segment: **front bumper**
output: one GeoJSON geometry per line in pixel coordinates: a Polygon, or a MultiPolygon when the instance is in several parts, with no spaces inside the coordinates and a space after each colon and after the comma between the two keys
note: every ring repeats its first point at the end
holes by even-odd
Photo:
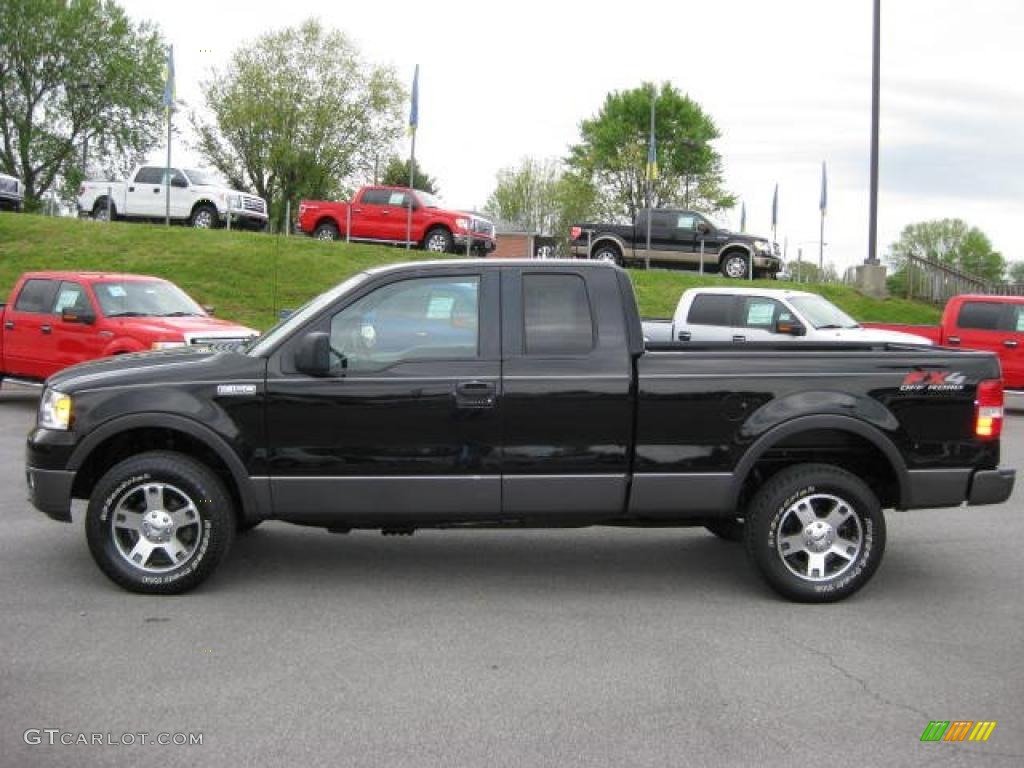
{"type": "Polygon", "coordinates": [[[968,497],[968,504],[974,506],[1004,503],[1012,493],[1015,482],[1015,469],[999,468],[994,470],[977,471],[973,476],[968,497]]]}
{"type": "MultiPolygon", "coordinates": [[[[491,238],[474,235],[470,246],[471,250],[488,253],[496,249],[496,242],[491,238]]],[[[456,251],[465,250],[469,236],[465,234],[454,234],[453,239],[454,247],[456,251]]]]}
{"type": "Polygon", "coordinates": [[[21,211],[23,207],[23,197],[19,195],[15,195],[10,193],[0,193],[0,209],[9,210],[17,212],[21,211]]]}
{"type": "Polygon", "coordinates": [[[221,214],[226,216],[230,216],[231,227],[256,231],[262,231],[267,228],[268,220],[265,215],[258,214],[241,210],[233,210],[228,214],[221,214]]]}
{"type": "Polygon", "coordinates": [[[754,268],[773,272],[777,272],[781,270],[782,266],[781,260],[773,256],[762,254],[761,255],[755,254],[753,258],[753,264],[754,268]]]}
{"type": "Polygon", "coordinates": [[[29,501],[40,511],[56,521],[72,522],[70,509],[72,488],[76,472],[66,470],[49,470],[26,466],[26,478],[29,494],[29,501]]]}

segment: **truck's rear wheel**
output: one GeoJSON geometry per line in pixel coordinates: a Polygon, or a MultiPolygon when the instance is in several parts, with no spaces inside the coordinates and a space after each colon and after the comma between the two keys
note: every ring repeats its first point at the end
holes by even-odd
{"type": "Polygon", "coordinates": [[[448,253],[452,250],[453,244],[452,234],[445,229],[440,227],[436,227],[428,232],[424,240],[423,248],[427,251],[439,253],[448,253]]]}
{"type": "Polygon", "coordinates": [[[831,602],[848,597],[868,582],[879,565],[884,551],[886,534],[884,517],[878,500],[870,488],[854,474],[830,465],[806,464],[786,468],[770,479],[757,493],[749,506],[745,521],[747,554],[772,588],[785,597],[800,602],[831,602]]]}
{"type": "Polygon", "coordinates": [[[98,566],[114,582],[131,591],[154,594],[174,594],[189,590],[209,577],[229,549],[236,527],[231,497],[215,474],[203,465],[181,454],[154,450],[118,463],[102,477],[92,492],[86,517],[86,534],[90,550],[98,566]]]}
{"type": "Polygon", "coordinates": [[[742,279],[748,277],[749,259],[747,255],[738,252],[734,252],[725,256],[722,261],[720,267],[721,274],[726,277],[734,279],[742,279]]]}
{"type": "Polygon", "coordinates": [[[97,200],[94,206],[90,217],[98,221],[106,221],[116,217],[116,207],[111,203],[108,214],[107,199],[104,197],[97,200]]]}
{"type": "Polygon", "coordinates": [[[318,240],[333,241],[339,239],[339,231],[336,225],[330,222],[319,223],[314,232],[314,238],[318,240]]]}
{"type": "Polygon", "coordinates": [[[196,209],[193,213],[189,224],[194,228],[199,229],[210,229],[216,227],[219,219],[217,211],[213,206],[207,205],[203,205],[196,209]]]}
{"type": "Polygon", "coordinates": [[[593,252],[593,260],[611,263],[622,266],[622,253],[618,247],[612,244],[600,244],[593,252]]]}

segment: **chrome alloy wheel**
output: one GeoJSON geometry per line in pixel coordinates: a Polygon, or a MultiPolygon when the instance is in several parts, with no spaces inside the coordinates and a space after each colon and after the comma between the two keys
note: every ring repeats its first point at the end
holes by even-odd
{"type": "Polygon", "coordinates": [[[446,252],[448,247],[448,240],[446,236],[443,232],[437,232],[429,236],[427,241],[426,248],[427,251],[442,253],[446,252]]]}
{"type": "Polygon", "coordinates": [[[207,208],[203,208],[196,213],[193,220],[193,227],[199,229],[208,229],[214,227],[214,214],[207,208]]]}
{"type": "Polygon", "coordinates": [[[193,500],[180,489],[166,483],[151,482],[138,485],[125,493],[111,516],[111,534],[118,552],[129,564],[149,573],[163,573],[177,568],[194,556],[202,543],[203,529],[201,518],[193,500]]]}
{"type": "Polygon", "coordinates": [[[727,259],[725,263],[724,270],[727,277],[735,279],[746,277],[747,272],[747,265],[746,260],[741,257],[734,256],[727,259]]]}
{"type": "Polygon", "coordinates": [[[800,499],[788,508],[780,518],[777,551],[780,558],[790,572],[802,579],[814,582],[831,580],[847,571],[858,559],[864,544],[864,531],[860,520],[850,503],[837,496],[826,494],[814,494],[800,499]]]}

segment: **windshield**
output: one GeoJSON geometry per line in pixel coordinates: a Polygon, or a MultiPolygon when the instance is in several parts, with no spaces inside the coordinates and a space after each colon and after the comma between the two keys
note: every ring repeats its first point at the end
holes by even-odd
{"type": "Polygon", "coordinates": [[[295,311],[278,321],[270,330],[258,337],[246,350],[249,354],[256,356],[263,356],[269,354],[277,345],[291,334],[293,330],[301,326],[348,291],[367,279],[367,273],[359,273],[324,293],[317,296],[295,311]]]}
{"type": "Polygon", "coordinates": [[[210,172],[194,169],[185,169],[185,173],[194,185],[225,186],[224,181],[215,174],[210,172]]]}
{"type": "Polygon", "coordinates": [[[444,206],[441,200],[435,196],[425,192],[417,191],[417,194],[423,206],[427,208],[434,208],[439,209],[444,207],[444,206]]]}
{"type": "Polygon", "coordinates": [[[718,220],[707,214],[702,213],[701,216],[716,230],[727,230],[728,228],[718,220]]]}
{"type": "Polygon", "coordinates": [[[790,301],[793,305],[815,329],[846,328],[859,328],[859,324],[848,315],[823,297],[815,295],[790,297],[790,301]]]}
{"type": "Polygon", "coordinates": [[[102,313],[108,317],[133,317],[148,316],[163,317],[186,316],[207,316],[201,307],[179,288],[171,283],[160,280],[131,280],[117,281],[96,282],[94,289],[102,313]]]}

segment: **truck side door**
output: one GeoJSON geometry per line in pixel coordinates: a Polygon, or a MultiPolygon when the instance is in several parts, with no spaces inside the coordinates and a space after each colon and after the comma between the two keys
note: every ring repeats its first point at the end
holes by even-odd
{"type": "Polygon", "coordinates": [[[775,332],[775,326],[780,318],[788,318],[791,322],[796,319],[791,310],[776,299],[762,296],[738,295],[736,316],[732,337],[733,342],[768,342],[791,341],[797,338],[790,334],[780,334],[775,332]]]}
{"type": "Polygon", "coordinates": [[[8,374],[41,380],[53,372],[48,357],[51,350],[54,320],[52,309],[58,286],[58,280],[47,278],[30,278],[23,283],[13,304],[7,307],[4,316],[4,352],[8,374]]]}
{"type": "Polygon", "coordinates": [[[1004,382],[1005,388],[1019,390],[1024,389],[1024,303],[1013,302],[1005,305],[1003,321],[1004,336],[1001,342],[1003,349],[1000,354],[1003,371],[1004,382]]]}
{"type": "Polygon", "coordinates": [[[109,341],[97,327],[98,314],[95,304],[83,284],[75,281],[61,281],[53,309],[54,319],[54,344],[51,373],[72,365],[101,357],[109,341]],[[65,309],[76,319],[72,321],[63,319],[65,309]]]}
{"type": "Polygon", "coordinates": [[[614,518],[623,512],[632,436],[632,371],[623,318],[623,302],[614,270],[586,270],[586,279],[577,271],[518,267],[502,269],[503,356],[502,395],[503,449],[502,503],[504,515],[529,520],[614,518]]]}
{"type": "Polygon", "coordinates": [[[414,526],[417,522],[492,520],[500,514],[500,378],[498,270],[467,266],[375,280],[326,311],[272,355],[268,365],[266,415],[270,480],[277,516],[288,520],[352,527],[368,521],[373,525],[414,526]],[[294,355],[307,332],[328,332],[333,355],[330,375],[315,378],[295,370],[294,355]]]}
{"type": "Polygon", "coordinates": [[[389,190],[378,188],[367,188],[362,191],[358,201],[351,204],[351,235],[352,239],[373,240],[381,240],[386,239],[381,232],[385,227],[385,217],[381,212],[386,208],[390,197],[389,190]]]}
{"type": "Polygon", "coordinates": [[[163,189],[162,181],[164,168],[145,166],[138,169],[134,179],[126,183],[125,206],[124,215],[138,217],[156,217],[164,212],[164,201],[160,194],[163,189]]]}
{"type": "Polygon", "coordinates": [[[734,314],[735,298],[732,294],[707,292],[695,294],[683,322],[675,324],[676,341],[711,342],[727,342],[733,340],[734,330],[734,314]]]}

